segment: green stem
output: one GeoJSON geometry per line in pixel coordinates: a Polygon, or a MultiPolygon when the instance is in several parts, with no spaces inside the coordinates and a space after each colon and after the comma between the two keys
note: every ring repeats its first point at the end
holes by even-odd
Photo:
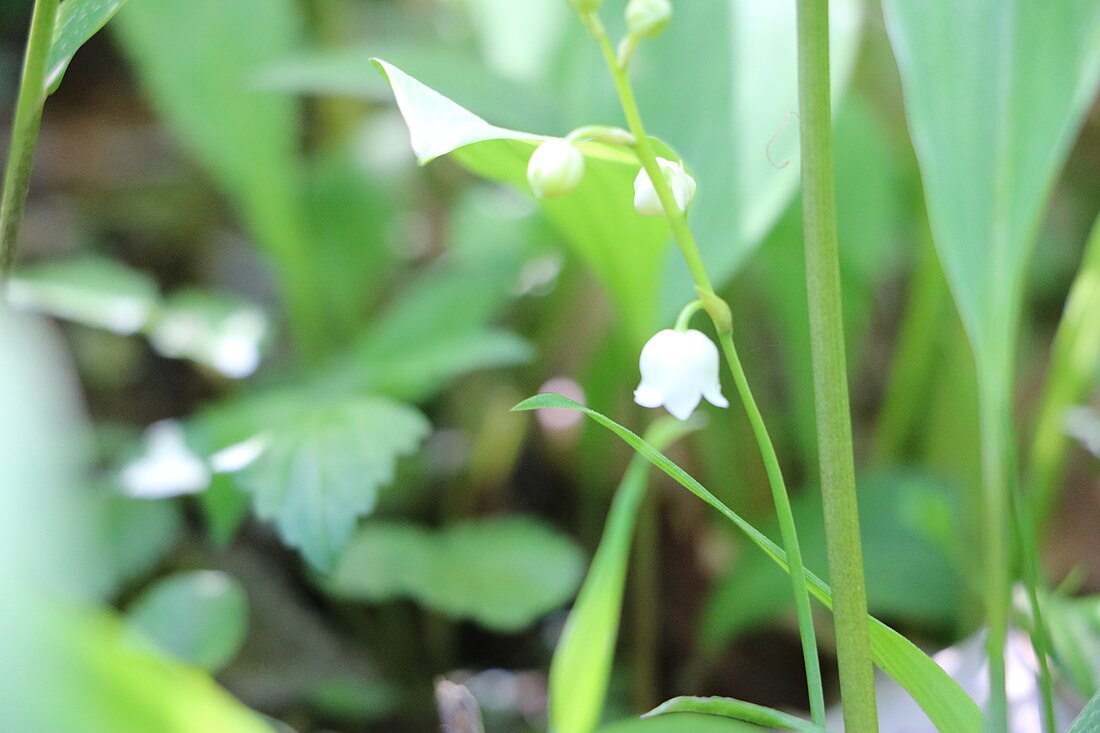
{"type": "Polygon", "coordinates": [[[792,571],[790,575],[805,663],[813,722],[824,726],[824,703],[819,663],[808,591],[803,572],[803,562],[787,491],[774,447],[747,380],[731,334],[720,333],[719,341],[744,406],[755,437],[759,445],[771,488],[782,539],[792,571]]]}
{"type": "MultiPolygon", "coordinates": [[[[721,345],[759,446],[769,479],[782,536],[792,571],[791,580],[805,664],[812,718],[819,725],[824,725],[824,700],[816,639],[801,553],[786,487],[773,445],[746,378],[732,338],[728,307],[715,294],[693,234],[687,222],[686,213],[680,210],[670,186],[661,171],[643,124],[626,68],[619,63],[603,28],[594,14],[582,14],[582,19],[601,47],[615,84],[629,129],[637,141],[635,149],[641,164],[650,177],[673,234],[693,278],[702,305],[714,321],[721,345]]],[[[689,319],[696,308],[692,303],[685,310],[689,319]]]]}
{"type": "Polygon", "coordinates": [[[829,570],[834,589],[836,638],[845,729],[850,733],[866,733],[878,730],[872,660],[866,619],[867,607],[858,514],[844,345],[836,222],[835,186],[830,99],[828,0],[798,0],[797,10],[799,99],[804,232],[819,454],[829,570]]]}
{"type": "Polygon", "coordinates": [[[43,108],[47,94],[45,87],[45,74],[55,26],[59,0],[36,0],[25,57],[20,90],[17,102],[0,209],[0,289],[4,286],[10,276],[29,183],[33,153],[37,142],[43,108]]]}
{"type": "Polygon", "coordinates": [[[1006,491],[1009,459],[1008,447],[1003,431],[1010,414],[1001,396],[1006,392],[1000,386],[1004,383],[979,369],[979,409],[981,428],[983,489],[982,509],[985,580],[984,590],[990,695],[989,712],[989,732],[1007,730],[1006,677],[1004,655],[1006,645],[1009,601],[1009,555],[1007,529],[1009,518],[1009,510],[1006,491]]]}

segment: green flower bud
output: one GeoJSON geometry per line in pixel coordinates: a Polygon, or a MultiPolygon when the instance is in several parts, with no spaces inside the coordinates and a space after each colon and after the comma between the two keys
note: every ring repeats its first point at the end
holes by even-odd
{"type": "Polygon", "coordinates": [[[653,38],[660,34],[670,22],[672,14],[672,7],[669,0],[630,0],[625,11],[626,22],[630,33],[643,38],[653,38]]]}
{"type": "Polygon", "coordinates": [[[579,13],[597,12],[602,4],[602,0],[567,0],[570,6],[579,13]]]}
{"type": "Polygon", "coordinates": [[[560,196],[570,192],[577,186],[584,174],[584,156],[579,150],[566,140],[551,138],[542,143],[531,156],[527,170],[528,183],[537,198],[550,198],[560,196]]]}

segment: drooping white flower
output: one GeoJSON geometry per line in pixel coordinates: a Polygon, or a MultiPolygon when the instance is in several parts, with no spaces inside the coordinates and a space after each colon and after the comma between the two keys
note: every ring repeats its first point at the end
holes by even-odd
{"type": "Polygon", "coordinates": [[[672,14],[672,7],[669,0],[630,0],[625,11],[625,17],[629,32],[643,38],[653,38],[660,34],[670,22],[672,14]]]}
{"type": "Polygon", "coordinates": [[[548,198],[560,196],[570,192],[578,185],[583,176],[585,163],[583,154],[571,143],[563,139],[551,138],[541,144],[530,157],[527,170],[528,183],[537,198],[548,198]]]}
{"type": "Polygon", "coordinates": [[[696,330],[678,331],[666,328],[653,336],[642,349],[640,360],[641,382],[634,393],[635,402],[644,407],[655,408],[663,405],[669,413],[681,420],[687,420],[704,397],[715,406],[725,408],[729,403],[722,394],[719,379],[719,355],[716,346],[706,335],[696,330]]]}
{"type": "MultiPolygon", "coordinates": [[[[671,189],[680,211],[685,211],[694,198],[697,183],[686,171],[682,163],[674,162],[658,157],[657,161],[671,189]]],[[[634,207],[643,216],[664,216],[664,211],[651,180],[646,170],[642,167],[634,182],[634,207]]]]}
{"type": "Polygon", "coordinates": [[[120,478],[123,492],[134,498],[157,499],[199,492],[207,488],[211,477],[206,464],[186,445],[182,426],[174,420],[166,420],[151,425],[146,431],[146,453],[123,468],[120,478]]]}

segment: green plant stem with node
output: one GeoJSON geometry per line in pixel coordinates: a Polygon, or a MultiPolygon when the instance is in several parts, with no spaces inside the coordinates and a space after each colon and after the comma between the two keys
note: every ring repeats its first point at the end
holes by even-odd
{"type": "MultiPolygon", "coordinates": [[[[774,447],[749,385],[733,341],[729,306],[715,293],[685,214],[678,205],[673,192],[660,167],[642,121],[626,66],[613,49],[602,24],[594,13],[581,13],[581,20],[600,46],[612,76],[629,130],[636,137],[635,151],[659,198],[673,234],[694,281],[699,300],[687,306],[678,320],[677,328],[686,327],[686,320],[699,309],[705,309],[714,323],[719,341],[759,446],[771,487],[782,538],[791,568],[790,574],[806,671],[812,720],[819,725],[824,725],[824,700],[819,659],[803,562],[788,494],[774,447]]],[[[633,48],[637,44],[628,42],[620,46],[633,48]]]]}
{"type": "Polygon", "coordinates": [[[13,266],[18,236],[28,190],[33,154],[37,143],[43,108],[47,94],[45,76],[59,4],[59,0],[37,0],[34,8],[13,126],[0,209],[0,290],[5,287],[13,266]]]}

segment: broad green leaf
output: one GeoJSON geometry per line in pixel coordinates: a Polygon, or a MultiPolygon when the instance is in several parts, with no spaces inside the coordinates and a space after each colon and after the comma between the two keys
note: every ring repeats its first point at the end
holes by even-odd
{"type": "Polygon", "coordinates": [[[900,70],[910,131],[921,168],[932,231],[952,291],[984,376],[1001,382],[992,389],[1007,391],[1014,337],[1021,306],[1022,289],[1033,238],[1054,179],[1076,135],[1100,80],[1100,4],[1093,2],[1049,2],[1045,0],[962,0],[952,3],[926,3],[909,0],[883,0],[887,26],[900,70]]]}
{"type": "Polygon", "coordinates": [[[678,713],[696,713],[724,717],[783,730],[798,731],[802,733],[826,733],[825,729],[801,718],[770,708],[730,698],[714,697],[692,697],[684,696],[670,699],[650,712],[646,717],[657,716],[678,713]]]}
{"type": "MultiPolygon", "coordinates": [[[[901,635],[873,617],[869,617],[872,654],[876,664],[910,693],[937,727],[945,733],[976,733],[982,730],[983,716],[973,701],[937,664],[901,635]]],[[[559,395],[541,394],[523,401],[513,409],[522,410],[561,408],[579,410],[615,434],[657,467],[727,518],[783,570],[788,571],[785,551],[717,498],[692,477],[637,435],[603,415],[559,395]]],[[[832,604],[831,592],[827,584],[812,572],[806,571],[806,577],[810,592],[829,608],[832,604]]]]}
{"type": "Polygon", "coordinates": [[[568,600],[575,590],[584,567],[580,550],[567,538],[528,517],[506,517],[460,522],[436,531],[411,525],[376,521],[368,522],[354,535],[326,584],[338,596],[381,602],[395,598],[411,598],[436,611],[457,618],[469,618],[485,626],[502,631],[519,631],[568,600]]]}
{"type": "Polygon", "coordinates": [[[101,513],[104,531],[101,543],[104,563],[110,566],[115,585],[124,587],[152,572],[175,546],[183,532],[183,521],[177,504],[171,501],[148,501],[116,495],[103,496],[101,513]]]}
{"type": "Polygon", "coordinates": [[[1043,616],[1050,636],[1051,654],[1062,674],[1082,698],[1087,698],[1095,694],[1100,688],[1100,595],[1081,598],[1067,598],[1055,594],[1045,598],[1043,604],[1043,616]]]}
{"type": "MultiPolygon", "coordinates": [[[[641,165],[629,148],[589,142],[578,145],[586,159],[585,177],[575,190],[561,198],[540,200],[539,204],[589,267],[602,279],[636,339],[647,337],[656,316],[656,300],[652,297],[659,282],[662,257],[668,237],[667,224],[661,219],[641,217],[633,208],[633,181],[641,165]]],[[[387,76],[399,108],[409,128],[412,148],[421,165],[447,154],[477,174],[527,192],[526,165],[531,153],[547,137],[494,126],[382,60],[374,61],[387,76]]],[[[664,158],[676,158],[665,146],[659,146],[664,158]]]]}
{"type": "MultiPolygon", "coordinates": [[[[869,609],[873,614],[933,625],[949,626],[960,613],[962,580],[953,561],[959,548],[954,520],[961,510],[956,491],[934,478],[917,473],[880,471],[859,476],[861,534],[865,558],[869,609]]],[[[790,605],[789,586],[761,555],[748,555],[740,558],[726,578],[717,585],[707,604],[700,632],[706,646],[724,647],[730,638],[756,625],[768,621],[790,605]]],[[[791,502],[806,567],[827,568],[822,506],[816,490],[799,495],[791,502]]],[[[764,529],[769,536],[778,537],[778,530],[773,521],[764,529]]]]}
{"type": "Polygon", "coordinates": [[[127,0],[65,0],[59,7],[53,41],[47,63],[46,76],[44,82],[45,88],[51,93],[57,89],[69,64],[78,49],[107,24],[110,20],[121,8],[127,0]]]}
{"type": "Polygon", "coordinates": [[[708,715],[688,714],[680,714],[673,716],[662,716],[651,718],[625,720],[601,727],[598,733],[684,733],[688,730],[692,733],[763,733],[763,729],[755,725],[708,715]]]}
{"type": "MultiPolygon", "coordinates": [[[[600,720],[608,687],[622,610],[622,601],[633,537],[639,511],[645,496],[649,466],[642,456],[635,456],[616,492],[599,546],[556,648],[550,668],[548,702],[550,728],[558,733],[590,733],[600,720]]],[[[647,433],[647,438],[658,450],[662,450],[696,426],[669,418],[657,421],[647,433]]]]}
{"type": "Polygon", "coordinates": [[[1100,694],[1097,694],[1091,699],[1082,712],[1075,721],[1067,733],[1096,733],[1100,728],[1100,694]]]}
{"type": "Polygon", "coordinates": [[[9,284],[8,299],[14,307],[41,313],[122,334],[134,334],[146,327],[159,305],[160,298],[156,285],[150,277],[111,260],[95,257],[56,262],[23,269],[16,273],[9,284]]]}
{"type": "Polygon", "coordinates": [[[127,613],[129,623],[164,651],[179,660],[210,672],[216,672],[232,660],[243,642],[246,631],[248,610],[245,592],[238,582],[226,574],[218,571],[193,571],[179,573],[160,580],[145,590],[130,604],[127,613]]]}
{"type": "Polygon", "coordinates": [[[315,568],[329,570],[353,533],[357,519],[373,511],[379,488],[394,480],[397,459],[416,450],[431,428],[423,415],[411,406],[378,397],[280,399],[276,396],[264,403],[242,406],[243,411],[251,411],[252,428],[264,447],[258,459],[236,474],[239,485],[252,494],[255,513],[262,519],[273,522],[285,543],[298,549],[315,568]]]}
{"type": "Polygon", "coordinates": [[[224,547],[231,543],[242,523],[248,515],[251,504],[251,497],[237,486],[230,475],[215,473],[208,488],[195,496],[202,508],[207,530],[211,538],[216,545],[224,547]]]}

